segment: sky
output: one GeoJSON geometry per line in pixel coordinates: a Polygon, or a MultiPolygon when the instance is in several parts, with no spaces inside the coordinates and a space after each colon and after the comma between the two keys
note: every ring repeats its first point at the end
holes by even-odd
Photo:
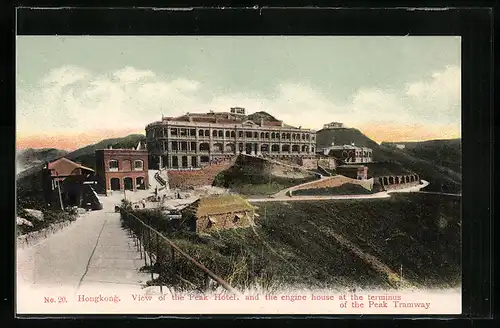
{"type": "Polygon", "coordinates": [[[461,137],[461,38],[452,36],[194,36],[18,36],[16,41],[16,148],[54,148],[72,150],[107,138],[125,136],[131,133],[145,133],[145,125],[166,116],[182,115],[189,112],[228,111],[230,107],[245,107],[248,113],[265,111],[291,125],[318,130],[326,123],[334,121],[359,129],[375,141],[413,141],[456,138],[461,137]]]}

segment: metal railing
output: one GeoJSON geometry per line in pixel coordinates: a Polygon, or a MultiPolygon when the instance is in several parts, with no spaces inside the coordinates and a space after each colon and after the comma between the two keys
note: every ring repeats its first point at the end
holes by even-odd
{"type": "Polygon", "coordinates": [[[183,283],[193,289],[203,292],[209,289],[209,284],[211,280],[233,294],[241,294],[220,277],[207,268],[201,263],[190,256],[160,231],[168,220],[154,220],[155,222],[145,222],[125,208],[121,206],[120,211],[122,223],[128,229],[134,240],[134,244],[144,260],[144,266],[151,274],[151,285],[159,286],[161,291],[163,286],[169,286],[175,288],[183,283]],[[158,274],[156,280],[153,274],[158,274]]]}

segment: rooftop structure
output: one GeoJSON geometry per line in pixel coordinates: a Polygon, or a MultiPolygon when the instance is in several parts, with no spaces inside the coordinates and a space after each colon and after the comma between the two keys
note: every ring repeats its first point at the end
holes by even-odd
{"type": "Polygon", "coordinates": [[[344,124],[340,122],[330,122],[332,123],[324,124],[323,128],[326,129],[332,129],[343,128],[344,126],[344,124]]]}
{"type": "Polygon", "coordinates": [[[102,206],[89,183],[94,181],[94,169],[87,167],[63,157],[52,162],[46,163],[42,171],[42,187],[46,204],[54,208],[58,208],[72,206],[85,207],[88,203],[92,209],[102,209],[102,206]]]}
{"type": "Polygon", "coordinates": [[[227,195],[213,196],[202,198],[189,205],[181,211],[183,217],[187,219],[193,231],[200,232],[222,229],[227,229],[239,227],[248,227],[254,224],[255,211],[255,207],[238,195],[231,194],[227,195]]]}

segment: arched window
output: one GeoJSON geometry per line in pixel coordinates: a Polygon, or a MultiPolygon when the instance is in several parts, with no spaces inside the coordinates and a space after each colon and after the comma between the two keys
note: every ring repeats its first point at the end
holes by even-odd
{"type": "Polygon", "coordinates": [[[142,171],[144,168],[143,160],[134,160],[134,171],[142,171]]]}
{"type": "Polygon", "coordinates": [[[118,160],[109,160],[108,164],[109,168],[110,173],[111,172],[114,172],[119,171],[119,164],[118,160]]]}
{"type": "Polygon", "coordinates": [[[230,131],[225,131],[225,137],[228,138],[230,137],[230,131]]]}
{"type": "Polygon", "coordinates": [[[212,135],[213,137],[217,137],[217,130],[213,130],[212,135]]]}
{"type": "Polygon", "coordinates": [[[143,190],[147,188],[145,188],[144,177],[136,177],[136,189],[137,189],[143,190]]]}

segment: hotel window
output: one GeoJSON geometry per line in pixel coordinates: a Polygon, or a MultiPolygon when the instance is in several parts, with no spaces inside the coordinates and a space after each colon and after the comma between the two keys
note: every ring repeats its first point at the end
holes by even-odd
{"type": "Polygon", "coordinates": [[[118,160],[110,160],[108,163],[109,167],[109,171],[111,172],[115,172],[119,170],[119,165],[118,160]]]}
{"type": "Polygon", "coordinates": [[[143,161],[141,160],[135,160],[134,163],[134,170],[137,171],[142,171],[143,169],[143,161]]]}

